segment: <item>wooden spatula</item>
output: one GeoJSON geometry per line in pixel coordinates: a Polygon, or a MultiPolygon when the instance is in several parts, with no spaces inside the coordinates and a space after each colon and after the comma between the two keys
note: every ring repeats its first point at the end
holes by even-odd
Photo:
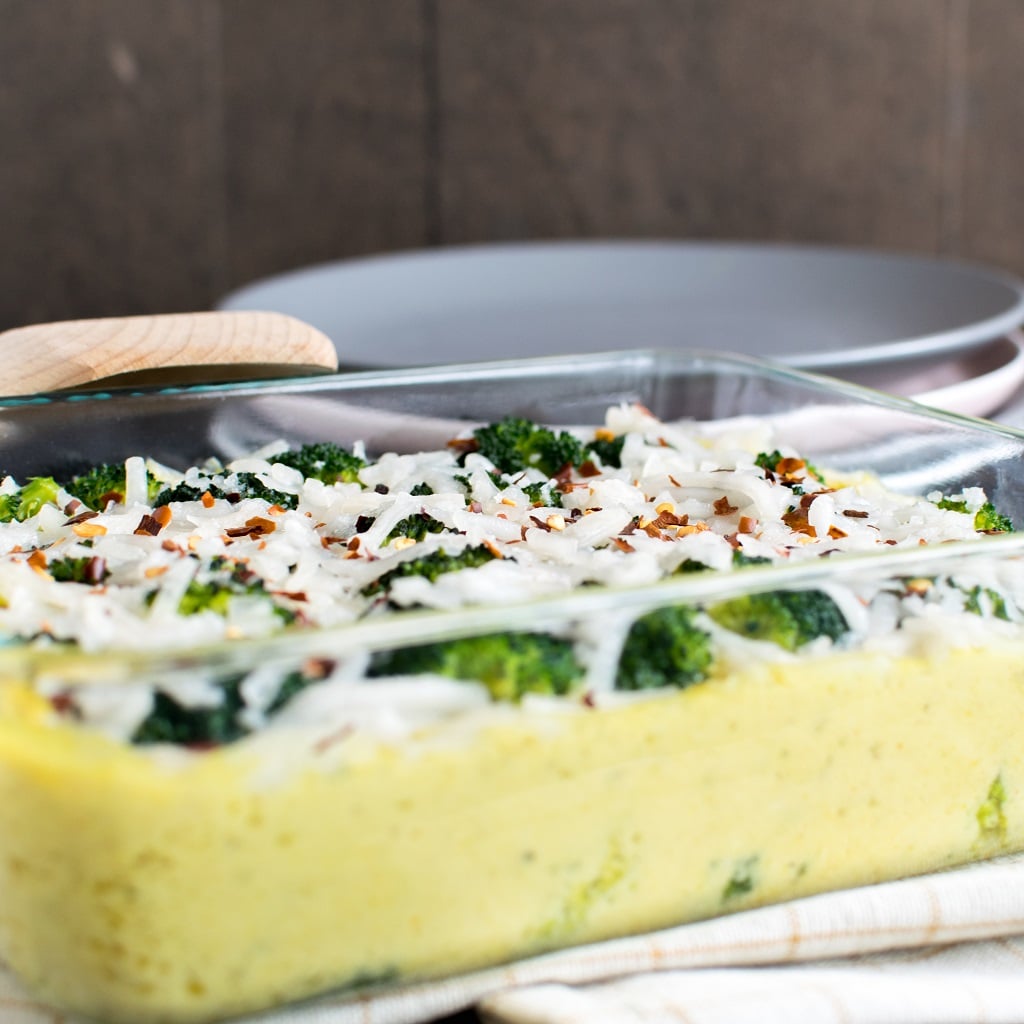
{"type": "Polygon", "coordinates": [[[311,326],[290,316],[266,312],[201,312],[191,313],[79,320],[31,325],[0,332],[0,396],[14,396],[69,389],[82,389],[129,384],[134,385],[203,383],[303,375],[337,370],[337,356],[330,339],[311,326]]]}

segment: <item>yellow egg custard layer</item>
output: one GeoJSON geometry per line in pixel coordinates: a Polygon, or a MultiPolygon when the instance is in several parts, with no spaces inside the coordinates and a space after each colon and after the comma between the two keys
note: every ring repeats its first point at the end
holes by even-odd
{"type": "Polygon", "coordinates": [[[288,732],[173,762],[42,717],[34,696],[6,690],[0,738],[0,949],[33,989],[60,1005],[105,1021],[208,1021],[339,987],[440,975],[581,942],[650,929],[809,893],[930,870],[1024,846],[1024,749],[1016,728],[1024,713],[1024,644],[905,658],[852,653],[795,665],[767,665],[624,706],[537,715],[514,711],[457,728],[429,728],[397,745],[371,741],[340,752],[327,741],[295,761],[288,732]]]}

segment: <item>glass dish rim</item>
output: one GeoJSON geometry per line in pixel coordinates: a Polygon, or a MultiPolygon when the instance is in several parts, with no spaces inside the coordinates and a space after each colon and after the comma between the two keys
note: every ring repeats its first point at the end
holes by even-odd
{"type": "Polygon", "coordinates": [[[391,369],[362,370],[207,384],[159,385],[136,387],[125,385],[107,389],[54,391],[27,396],[0,396],[0,420],[7,409],[154,398],[197,397],[223,398],[299,391],[312,393],[333,388],[352,390],[380,385],[387,388],[521,376],[545,376],[558,369],[590,370],[633,362],[668,369],[691,365],[696,369],[734,366],[782,381],[789,381],[865,404],[907,412],[932,420],[971,425],[988,433],[1024,440],[1024,429],[926,405],[907,398],[817,372],[747,354],[703,348],[675,349],[639,347],[586,354],[552,355],[525,358],[484,360],[391,369]]]}
{"type": "Polygon", "coordinates": [[[613,615],[635,617],[662,607],[702,603],[773,590],[798,590],[870,576],[875,579],[946,572],[977,559],[1024,557],[1024,532],[933,545],[839,554],[791,565],[755,565],[724,574],[710,570],[633,586],[587,588],[515,602],[475,605],[457,609],[419,609],[368,617],[336,626],[282,631],[265,636],[185,648],[106,648],[94,651],[62,646],[36,648],[15,643],[0,647],[0,678],[8,683],[53,676],[70,685],[138,682],[137,674],[143,672],[164,678],[201,669],[222,674],[246,672],[258,667],[291,667],[310,659],[341,659],[393,648],[497,632],[558,630],[561,626],[590,617],[613,615]]]}

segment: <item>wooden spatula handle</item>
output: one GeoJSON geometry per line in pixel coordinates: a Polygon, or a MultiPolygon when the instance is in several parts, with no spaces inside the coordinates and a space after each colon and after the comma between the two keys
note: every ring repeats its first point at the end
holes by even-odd
{"type": "Polygon", "coordinates": [[[329,339],[310,325],[283,314],[264,312],[202,312],[80,320],[30,325],[0,333],[0,395],[20,395],[79,387],[114,376],[177,367],[281,367],[281,375],[337,369],[337,356],[329,339]]]}

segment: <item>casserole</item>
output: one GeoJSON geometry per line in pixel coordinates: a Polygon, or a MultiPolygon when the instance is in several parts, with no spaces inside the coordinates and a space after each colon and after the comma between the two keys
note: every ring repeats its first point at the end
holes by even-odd
{"type": "MultiPolygon", "coordinates": [[[[34,989],[71,1011],[114,1021],[204,1021],[252,1011],[339,987],[357,988],[456,972],[578,942],[649,929],[827,889],[931,870],[1024,846],[1024,754],[1015,727],[1024,706],[1022,542],[1013,534],[976,535],[967,539],[849,552],[722,572],[674,573],[655,581],[364,617],[320,629],[294,629],[204,646],[117,644],[96,649],[12,643],[0,650],[0,951],[34,989]],[[853,594],[988,593],[978,609],[940,610],[847,649],[825,643],[781,655],[746,646],[698,685],[590,701],[532,695],[516,703],[483,700],[423,719],[407,714],[402,729],[324,726],[317,716],[204,749],[132,744],[60,713],[53,696],[200,682],[215,687],[252,673],[377,657],[429,643],[510,631],[590,638],[592,645],[661,609],[707,610],[738,598],[846,587],[853,594]]],[[[1024,521],[1019,474],[1022,435],[738,357],[637,352],[381,374],[6,403],[0,423],[10,472],[21,477],[45,471],[66,479],[87,465],[144,453],[180,469],[214,455],[227,462],[276,441],[364,443],[369,453],[437,448],[464,430],[509,414],[559,426],[602,424],[609,406],[637,402],[663,421],[698,420],[715,431],[771,426],[773,441],[823,468],[840,491],[867,469],[889,493],[967,495],[977,488],[1015,522],[1024,521]]]]}

